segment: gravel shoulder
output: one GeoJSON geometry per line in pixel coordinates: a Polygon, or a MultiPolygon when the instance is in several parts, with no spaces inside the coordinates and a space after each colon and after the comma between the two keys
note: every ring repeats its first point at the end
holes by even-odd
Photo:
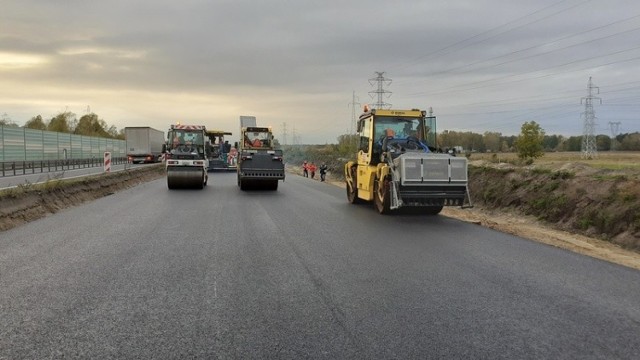
{"type": "Polygon", "coordinates": [[[442,210],[442,215],[473,223],[507,233],[592,257],[640,270],[640,254],[622,248],[607,241],[555,229],[538,221],[533,217],[498,212],[476,207],[469,209],[464,209],[449,207],[442,210]]]}

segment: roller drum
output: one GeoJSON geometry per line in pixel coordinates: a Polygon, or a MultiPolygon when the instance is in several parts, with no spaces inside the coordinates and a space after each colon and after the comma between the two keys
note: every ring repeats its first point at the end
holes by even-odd
{"type": "Polygon", "coordinates": [[[169,189],[181,188],[193,188],[202,189],[204,186],[204,177],[203,170],[199,168],[193,168],[195,169],[183,170],[179,171],[168,169],[167,176],[167,183],[169,189]]]}

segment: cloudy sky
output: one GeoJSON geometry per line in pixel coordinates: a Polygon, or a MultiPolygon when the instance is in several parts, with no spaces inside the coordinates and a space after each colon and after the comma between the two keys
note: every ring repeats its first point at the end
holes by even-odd
{"type": "Polygon", "coordinates": [[[260,125],[272,125],[278,138],[292,144],[295,131],[298,143],[330,143],[352,130],[353,93],[357,115],[363,104],[377,103],[375,72],[384,72],[384,101],[399,109],[432,107],[441,129],[518,134],[523,121],[536,120],[548,134],[579,135],[583,133],[583,112],[589,76],[598,87],[600,100],[593,101],[597,119],[596,133],[611,134],[611,123],[617,123],[618,132],[640,131],[640,0],[593,0],[350,0],[346,1],[268,0],[0,0],[0,114],[20,125],[38,113],[47,119],[66,109],[80,116],[88,109],[119,129],[129,126],[150,126],[161,130],[178,121],[237,132],[240,115],[255,115],[260,125]]]}

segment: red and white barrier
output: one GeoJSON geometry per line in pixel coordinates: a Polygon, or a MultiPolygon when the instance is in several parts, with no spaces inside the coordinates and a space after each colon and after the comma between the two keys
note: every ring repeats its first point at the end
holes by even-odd
{"type": "Polygon", "coordinates": [[[109,152],[105,152],[104,155],[104,172],[110,172],[111,170],[111,153],[109,152]]]}

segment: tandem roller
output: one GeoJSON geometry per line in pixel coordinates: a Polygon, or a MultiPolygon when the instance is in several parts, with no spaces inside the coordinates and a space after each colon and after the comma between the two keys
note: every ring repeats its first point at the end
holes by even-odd
{"type": "Polygon", "coordinates": [[[208,180],[208,170],[209,162],[206,155],[207,143],[205,143],[206,135],[206,128],[201,125],[179,125],[171,125],[168,134],[167,143],[163,146],[165,155],[165,160],[167,175],[167,184],[169,189],[184,188],[190,188],[203,189],[208,180]]]}

